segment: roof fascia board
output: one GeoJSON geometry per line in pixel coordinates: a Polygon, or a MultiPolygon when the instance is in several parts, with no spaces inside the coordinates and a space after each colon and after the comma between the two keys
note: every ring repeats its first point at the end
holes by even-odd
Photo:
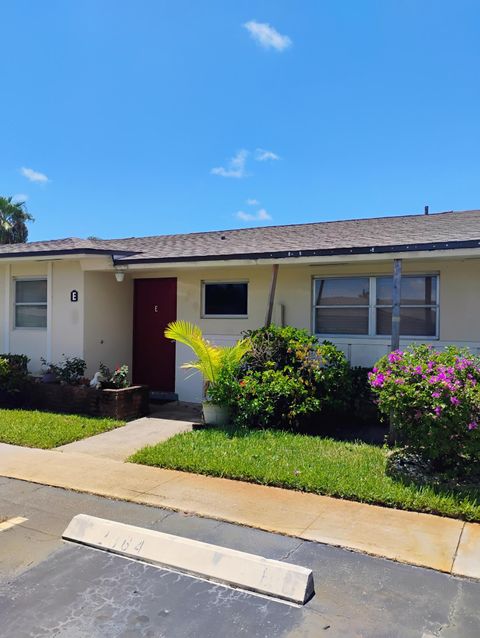
{"type": "MultiPolygon", "coordinates": [[[[88,258],[105,256],[110,257],[114,252],[110,250],[84,249],[67,249],[65,250],[33,251],[18,253],[0,253],[0,260],[7,261],[11,260],[16,262],[19,261],[50,261],[54,259],[66,260],[71,259],[88,258]]],[[[117,250],[116,252],[117,256],[119,253],[117,250]]]]}
{"type": "Polygon", "coordinates": [[[189,256],[173,258],[144,257],[128,256],[115,260],[115,263],[132,264],[141,263],[145,264],[152,263],[173,263],[213,261],[252,260],[287,259],[291,258],[298,259],[304,257],[327,257],[340,256],[344,257],[358,255],[366,256],[379,254],[392,256],[397,253],[428,252],[446,250],[456,250],[472,248],[476,249],[480,248],[480,240],[469,240],[465,241],[439,242],[416,244],[347,248],[309,250],[285,251],[223,255],[207,255],[202,258],[195,256],[189,256]]]}
{"type": "Polygon", "coordinates": [[[133,263],[122,260],[116,263],[127,265],[128,271],[144,270],[206,268],[258,266],[263,265],[267,266],[279,263],[287,265],[322,265],[344,263],[384,262],[396,259],[416,260],[427,259],[458,259],[471,258],[480,259],[480,247],[476,249],[461,249],[446,250],[401,252],[388,254],[378,253],[362,255],[306,257],[275,259],[227,259],[209,260],[156,262],[152,261],[145,261],[141,263],[133,263]]]}

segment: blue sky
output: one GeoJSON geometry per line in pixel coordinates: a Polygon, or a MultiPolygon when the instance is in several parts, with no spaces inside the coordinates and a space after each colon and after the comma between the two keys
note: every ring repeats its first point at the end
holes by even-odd
{"type": "Polygon", "coordinates": [[[37,220],[30,226],[30,240],[72,236],[120,237],[420,212],[427,203],[432,211],[480,207],[480,5],[477,1],[407,0],[266,0],[262,1],[170,0],[15,0],[1,6],[2,36],[0,42],[0,194],[28,196],[27,207],[37,220]]]}

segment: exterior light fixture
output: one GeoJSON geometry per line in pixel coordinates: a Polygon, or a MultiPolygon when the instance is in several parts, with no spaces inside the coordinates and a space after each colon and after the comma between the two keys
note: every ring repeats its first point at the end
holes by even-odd
{"type": "Polygon", "coordinates": [[[115,274],[116,281],[120,283],[124,281],[125,276],[125,272],[121,270],[117,270],[116,269],[115,274]]]}

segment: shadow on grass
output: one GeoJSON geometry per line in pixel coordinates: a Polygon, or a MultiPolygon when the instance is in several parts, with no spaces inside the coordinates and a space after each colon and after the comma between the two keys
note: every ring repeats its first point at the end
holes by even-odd
{"type": "MultiPolygon", "coordinates": [[[[300,434],[322,438],[329,438],[341,442],[361,442],[377,446],[384,446],[388,432],[388,427],[380,423],[366,424],[354,424],[348,423],[336,424],[325,422],[316,423],[312,422],[307,426],[300,429],[277,428],[279,430],[293,434],[300,434]]],[[[243,437],[261,429],[242,427],[232,425],[224,426],[211,426],[210,425],[194,425],[194,429],[203,428],[222,431],[229,437],[243,437]]]]}
{"type": "Polygon", "coordinates": [[[467,470],[454,469],[442,472],[434,470],[431,465],[416,454],[409,453],[402,449],[397,449],[390,454],[387,461],[386,474],[393,480],[407,486],[412,486],[418,489],[427,487],[436,494],[442,496],[453,496],[457,499],[470,501],[476,505],[480,505],[480,463],[471,464],[467,470]]]}
{"type": "Polygon", "coordinates": [[[318,436],[331,438],[338,441],[351,442],[362,442],[378,446],[384,446],[388,433],[388,427],[380,423],[362,423],[360,424],[348,422],[339,423],[321,423],[321,430],[310,428],[302,433],[318,436]]]}

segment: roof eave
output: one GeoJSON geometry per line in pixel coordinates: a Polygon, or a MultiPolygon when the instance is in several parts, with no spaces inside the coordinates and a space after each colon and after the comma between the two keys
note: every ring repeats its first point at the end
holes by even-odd
{"type": "Polygon", "coordinates": [[[429,251],[454,250],[480,248],[480,240],[459,241],[402,244],[383,246],[358,247],[309,250],[236,253],[220,255],[194,255],[170,257],[133,257],[127,256],[116,260],[117,252],[114,258],[114,264],[139,264],[172,263],[245,260],[257,260],[286,259],[312,257],[387,254],[429,251]]]}
{"type": "Polygon", "coordinates": [[[0,253],[0,259],[38,258],[37,259],[46,257],[77,256],[112,256],[112,258],[123,254],[128,255],[136,254],[129,251],[125,251],[100,249],[78,248],[73,249],[63,249],[39,251],[24,251],[0,253]]]}

